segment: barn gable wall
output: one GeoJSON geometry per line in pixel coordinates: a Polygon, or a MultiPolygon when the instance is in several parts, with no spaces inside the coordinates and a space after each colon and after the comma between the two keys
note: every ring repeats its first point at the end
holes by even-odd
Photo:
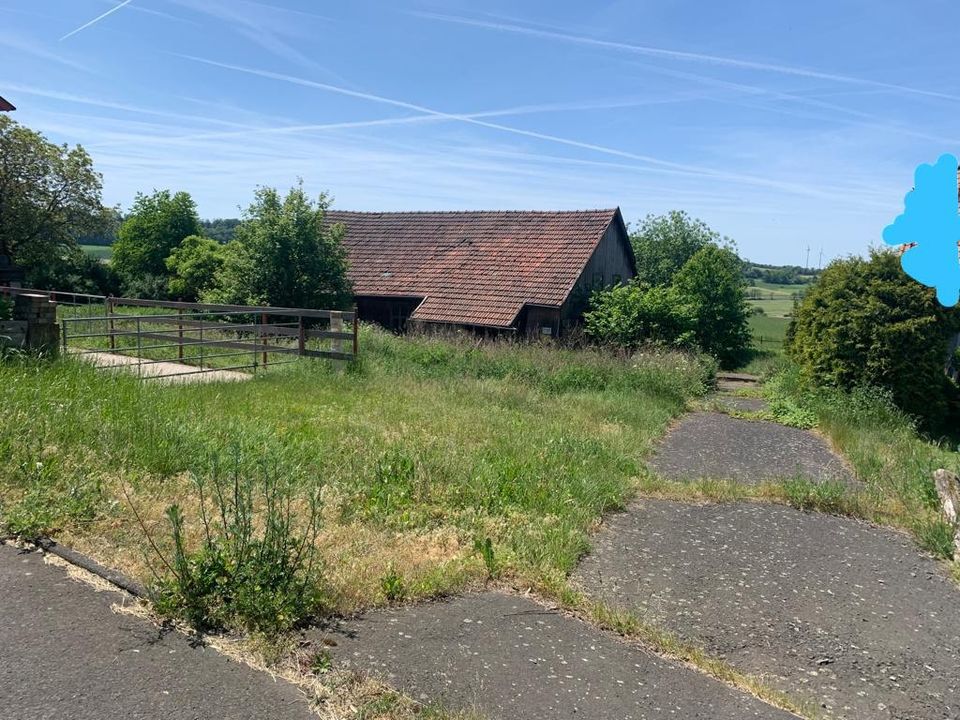
{"type": "Polygon", "coordinates": [[[561,308],[561,325],[568,326],[579,323],[583,313],[588,308],[589,298],[593,291],[631,280],[635,275],[633,258],[629,247],[629,238],[619,216],[611,223],[577,281],[574,288],[561,308]]]}

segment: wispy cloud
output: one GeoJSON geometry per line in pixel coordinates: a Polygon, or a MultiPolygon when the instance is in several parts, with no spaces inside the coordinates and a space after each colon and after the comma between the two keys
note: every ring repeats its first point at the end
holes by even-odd
{"type": "Polygon", "coordinates": [[[593,143],[491,122],[467,115],[444,112],[418,104],[280,73],[230,64],[190,55],[177,55],[192,61],[247,74],[369,101],[448,120],[579,149],[634,161],[642,164],[703,177],[774,188],[787,192],[814,197],[830,196],[829,191],[817,186],[806,186],[765,177],[719,170],[704,166],[676,162],[593,143]]]}
{"type": "Polygon", "coordinates": [[[15,35],[0,31],[0,45],[35,58],[55,63],[75,69],[90,72],[88,67],[70,57],[52,51],[39,42],[19,34],[15,35]]]}
{"type": "Polygon", "coordinates": [[[121,9],[129,4],[134,0],[123,0],[120,3],[98,16],[77,28],[60,37],[60,41],[65,40],[88,28],[121,9]]]}
{"type": "Polygon", "coordinates": [[[257,129],[247,125],[232,121],[180,112],[173,112],[153,109],[122,102],[111,101],[100,97],[90,97],[64,92],[23,85],[5,80],[0,79],[0,86],[9,91],[30,96],[106,109],[117,110],[124,112],[174,119],[180,121],[192,121],[248,130],[257,129]]]}
{"type": "Polygon", "coordinates": [[[304,23],[329,22],[328,18],[316,14],[279,7],[249,0],[169,0],[175,4],[192,12],[207,16],[226,24],[232,31],[275,56],[304,67],[321,71],[340,82],[344,79],[300,50],[286,38],[293,37],[310,37],[310,27],[304,23]]]}
{"type": "Polygon", "coordinates": [[[884,89],[901,93],[956,101],[960,101],[960,96],[952,94],[809,68],[782,64],[752,61],[739,58],[678,50],[659,47],[604,40],[588,36],[503,22],[496,22],[460,16],[429,12],[415,11],[412,15],[431,20],[555,40],[587,46],[605,48],[629,53],[757,71],[884,89]]]}
{"type": "MultiPolygon", "coordinates": [[[[608,109],[627,108],[682,102],[704,97],[700,94],[681,94],[674,97],[639,99],[608,100],[524,105],[500,109],[450,115],[422,113],[416,115],[391,118],[323,123],[276,124],[262,127],[234,124],[238,129],[234,131],[203,132],[186,135],[165,137],[160,141],[171,144],[189,143],[198,141],[234,138],[248,138],[271,135],[296,135],[334,131],[399,126],[501,117],[608,109]]],[[[133,136],[125,140],[117,140],[108,144],[114,145],[126,142],[139,142],[150,139],[133,136]]],[[[185,116],[166,113],[152,113],[180,118],[185,116]]],[[[90,103],[110,107],[119,107],[112,104],[90,103]]]]}
{"type": "MultiPolygon", "coordinates": [[[[833,114],[831,115],[816,115],[798,112],[787,107],[746,103],[741,100],[727,100],[720,98],[719,101],[793,116],[836,122],[836,114],[857,120],[846,122],[858,126],[879,129],[896,134],[950,144],[958,143],[957,138],[947,138],[918,131],[912,127],[883,122],[876,112],[866,112],[800,94],[715,78],[696,73],[681,71],[643,63],[634,64],[648,71],[669,77],[688,80],[709,86],[755,97],[764,97],[786,102],[790,106],[802,105],[833,114]]],[[[867,92],[878,92],[876,89],[867,92]]]]}

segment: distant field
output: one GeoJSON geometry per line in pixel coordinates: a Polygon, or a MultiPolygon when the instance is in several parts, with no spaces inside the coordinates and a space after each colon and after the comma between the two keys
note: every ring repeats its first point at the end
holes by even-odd
{"type": "Polygon", "coordinates": [[[102,261],[110,261],[112,254],[112,247],[108,246],[90,245],[80,245],[81,249],[88,254],[102,261]]]}
{"type": "Polygon", "coordinates": [[[747,287],[747,297],[753,296],[758,299],[748,299],[751,305],[761,307],[767,315],[773,318],[789,318],[793,308],[794,297],[805,292],[811,284],[781,285],[757,281],[747,287]]]}
{"type": "Polygon", "coordinates": [[[753,346],[756,350],[763,351],[779,356],[783,353],[783,343],[790,320],[786,318],[773,317],[760,315],[754,315],[749,318],[749,326],[753,336],[753,346]]]}

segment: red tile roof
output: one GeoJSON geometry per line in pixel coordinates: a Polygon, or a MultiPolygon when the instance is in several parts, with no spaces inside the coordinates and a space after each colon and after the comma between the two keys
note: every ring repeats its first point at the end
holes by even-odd
{"type": "Polygon", "coordinates": [[[5,98],[0,97],[0,111],[12,111],[16,109],[13,105],[4,99],[5,98]]]}
{"type": "Polygon", "coordinates": [[[344,242],[350,262],[349,274],[357,296],[388,296],[425,298],[410,318],[422,321],[508,328],[526,303],[557,307],[562,306],[608,227],[615,220],[622,223],[618,209],[606,210],[545,212],[445,212],[371,213],[328,211],[327,222],[344,224],[346,231],[344,242]]]}

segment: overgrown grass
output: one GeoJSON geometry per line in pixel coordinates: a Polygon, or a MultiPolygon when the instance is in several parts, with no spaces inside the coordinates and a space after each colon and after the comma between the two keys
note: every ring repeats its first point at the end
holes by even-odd
{"type": "Polygon", "coordinates": [[[7,415],[0,431],[0,513],[8,526],[52,533],[106,562],[148,581],[143,536],[124,497],[124,488],[167,554],[174,551],[164,512],[175,501],[183,511],[186,551],[202,547],[199,493],[189,474],[208,479],[227,453],[249,474],[265,463],[294,487],[319,494],[323,524],[315,546],[325,569],[329,607],[344,612],[402,597],[413,599],[451,592],[495,573],[533,580],[570,570],[587,545],[588,532],[603,512],[621,506],[634,489],[644,454],[689,398],[704,392],[712,367],[680,354],[650,353],[623,360],[598,353],[460,339],[401,338],[364,327],[360,362],[342,371],[323,361],[301,361],[244,383],[174,386],[143,383],[121,374],[106,375],[70,358],[48,363],[25,360],[0,365],[0,401],[7,415]],[[83,498],[75,507],[63,497],[83,498]]]}

